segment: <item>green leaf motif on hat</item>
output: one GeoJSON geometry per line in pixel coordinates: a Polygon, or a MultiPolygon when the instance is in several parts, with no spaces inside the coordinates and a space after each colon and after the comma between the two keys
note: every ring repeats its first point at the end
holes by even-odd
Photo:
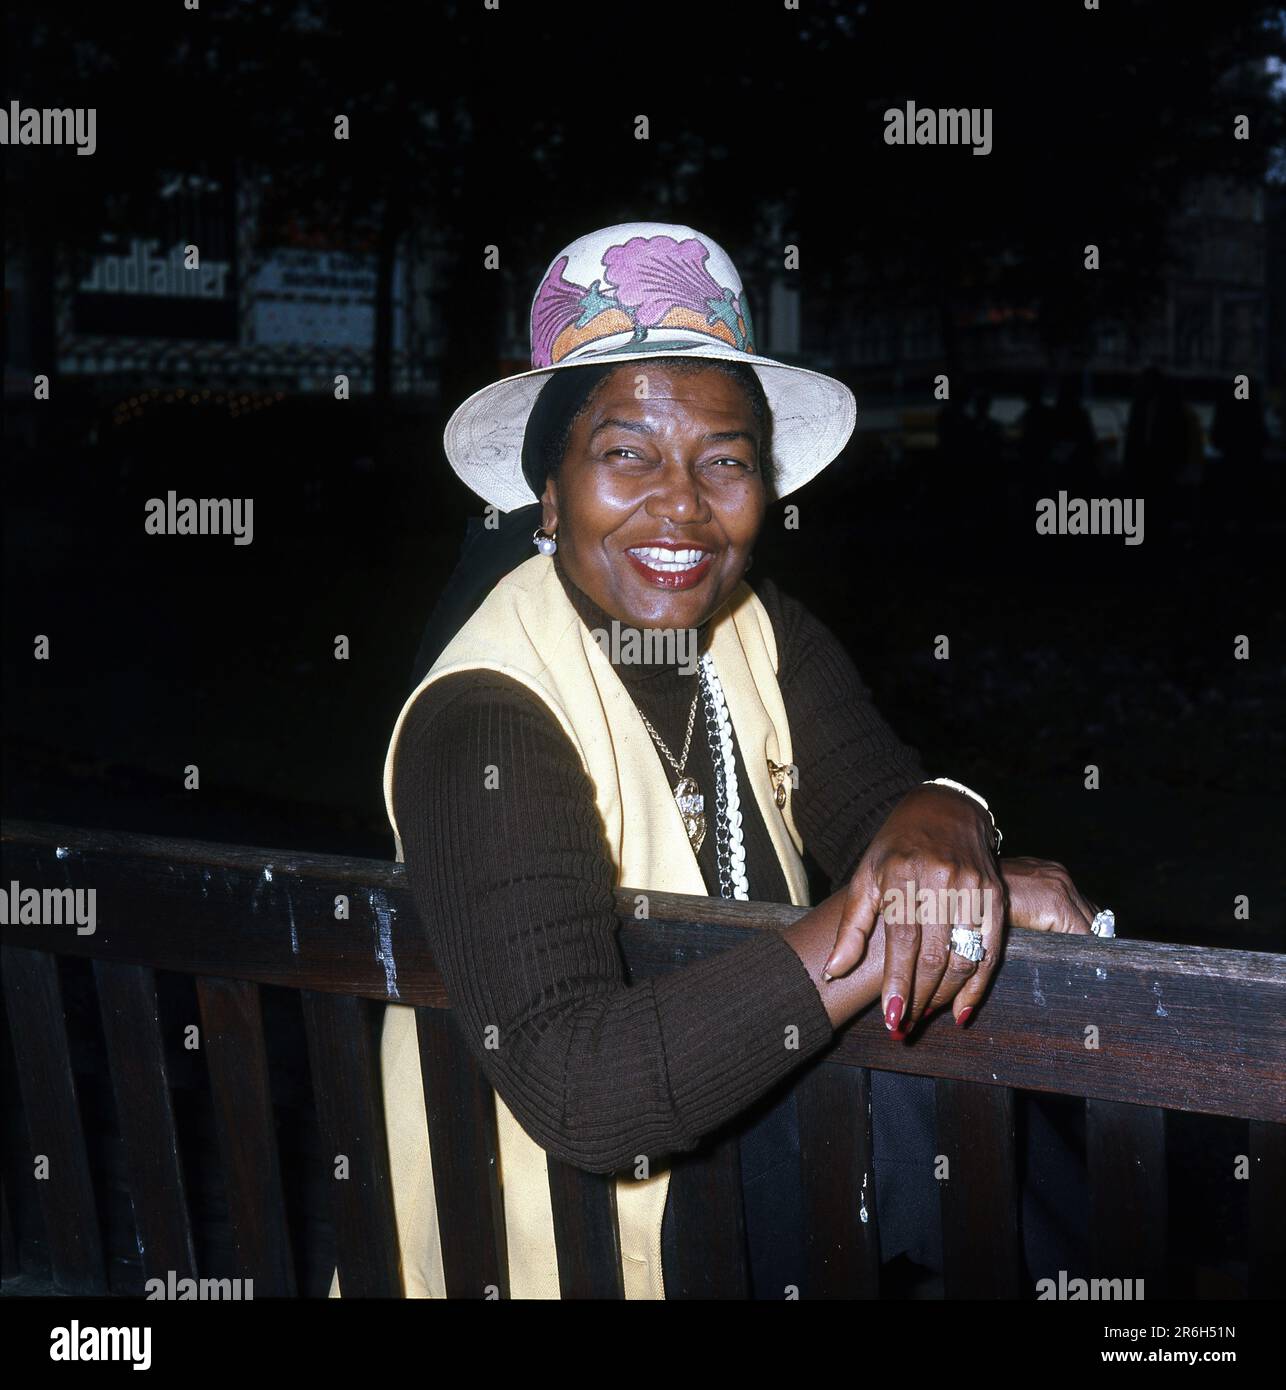
{"type": "Polygon", "coordinates": [[[744,326],[744,337],[741,345],[746,352],[754,353],[754,332],[750,309],[744,289],[738,300],[742,322],[744,326]]]}
{"type": "Polygon", "coordinates": [[[746,319],[746,331],[743,332],[731,288],[724,288],[722,298],[706,300],[711,312],[707,319],[708,323],[723,322],[733,334],[736,347],[743,351],[748,351],[749,335],[748,315],[743,302],[742,313],[746,319]]]}
{"type": "Polygon", "coordinates": [[[575,326],[579,328],[587,326],[597,315],[607,309],[617,309],[622,308],[614,298],[610,298],[600,290],[601,281],[596,278],[577,302],[581,307],[582,312],[575,321],[575,326]]]}

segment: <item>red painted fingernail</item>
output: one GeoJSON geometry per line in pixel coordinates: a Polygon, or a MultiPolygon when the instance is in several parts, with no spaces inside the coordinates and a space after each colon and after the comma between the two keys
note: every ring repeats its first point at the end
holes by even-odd
{"type": "Polygon", "coordinates": [[[890,1031],[890,1035],[893,1040],[900,1041],[905,1041],[907,1034],[900,1030],[895,1030],[890,1031]]]}
{"type": "Polygon", "coordinates": [[[904,1004],[902,997],[896,994],[891,996],[886,1007],[885,1020],[886,1027],[891,1031],[896,1031],[901,1020],[904,1004]]]}
{"type": "Polygon", "coordinates": [[[973,1010],[973,1006],[968,1006],[962,1010],[956,1021],[957,1026],[963,1026],[968,1020],[973,1010]]]}
{"type": "Polygon", "coordinates": [[[931,1017],[937,1012],[936,1008],[931,1007],[926,1010],[923,1016],[926,1020],[931,1017]]]}

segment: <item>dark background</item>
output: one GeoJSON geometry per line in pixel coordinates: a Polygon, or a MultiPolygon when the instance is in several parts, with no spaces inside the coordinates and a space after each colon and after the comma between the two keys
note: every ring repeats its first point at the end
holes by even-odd
{"type": "Polygon", "coordinates": [[[1282,764],[1280,589],[1283,341],[1282,10],[1241,0],[1214,6],[865,3],[651,5],[635,19],[550,5],[375,4],[148,6],[133,11],[73,4],[7,18],[7,93],[27,106],[96,106],[97,153],[25,146],[7,149],[4,814],[303,849],[390,853],[379,775],[420,632],[480,502],[450,473],[439,444],[446,414],[472,390],[524,364],[529,297],[558,248],[591,228],[629,219],[684,220],[718,239],[740,267],[768,350],[848,379],[859,398],[859,432],[841,460],[799,494],[799,530],[771,514],[755,561],[841,634],[891,722],[936,771],[976,785],[994,804],[1010,850],[1060,858],[1130,933],[1215,939],[1282,926],[1281,829],[1273,796],[1282,764]],[[369,332],[348,342],[305,322],[294,344],[253,347],[253,259],[285,246],[349,255],[371,284],[369,332]],[[105,236],[197,240],[204,258],[231,261],[228,303],[69,293],[105,236]],[[1205,416],[1198,481],[1178,435],[1122,467],[1125,412],[1150,364],[1205,416]],[[1069,484],[1073,496],[1143,496],[1146,538],[1034,536],[1034,500],[1069,484]],[[143,534],[143,503],[173,488],[181,496],[254,497],[255,542],[143,534]],[[994,108],[993,151],[885,145],[883,110],[906,103],[994,108]],[[1012,413],[1035,387],[1051,406],[1067,382],[1116,413],[1069,461],[1012,413]],[[948,373],[956,412],[970,387],[1011,408],[985,449],[939,416],[936,374],[948,373]],[[1209,428],[1241,371],[1253,382],[1238,445],[1220,453],[1209,428]],[[393,267],[414,247],[413,334],[393,342],[408,296],[393,267]],[[777,332],[771,286],[789,278],[800,331],[777,332]],[[1232,301],[1249,302],[1253,333],[1229,331],[1232,301]],[[353,374],[353,400],[333,400],[335,373],[353,374]],[[51,400],[31,401],[35,372],[51,375],[51,400]],[[785,244],[800,247],[800,270],[780,273],[785,244]],[[50,636],[51,660],[32,660],[34,634],[50,636]],[[334,634],[351,637],[351,660],[333,660],[334,634]],[[1233,921],[1235,895],[1250,895],[1250,921],[1233,921]],[[332,138],[335,113],[351,117],[351,139],[332,138]],[[1102,270],[1082,268],[1088,242],[1101,247],[1102,270]],[[1083,789],[1085,764],[1100,765],[1101,790],[1083,789]],[[1236,114],[1249,115],[1251,140],[1231,138],[1236,114]],[[200,792],[182,790],[189,763],[201,767],[200,792]],[[484,246],[499,247],[501,270],[482,269],[484,246]],[[1252,659],[1233,660],[1234,636],[1245,633],[1252,659]],[[937,634],[950,637],[950,661],[932,658],[937,634]],[[1222,299],[1223,331],[1200,313],[1222,299]]]}
{"type": "Polygon", "coordinates": [[[985,793],[1013,851],[1059,858],[1130,935],[1280,949],[1283,920],[1282,376],[1286,368],[1284,12],[1267,3],[931,4],[903,1],[574,6],[439,4],[64,5],[6,17],[6,102],[97,108],[97,150],[6,148],[4,816],[276,847],[392,856],[380,785],[384,755],[422,630],[480,501],[454,477],[440,448],[445,417],[469,392],[524,365],[529,300],[550,259],[573,237],[620,220],[684,221],[717,239],[740,269],[766,352],[843,377],[859,398],[859,431],[841,459],[797,495],[798,530],[771,512],[754,561],[842,636],[888,719],[931,767],[985,793]],[[80,292],[95,255],[136,239],[197,241],[204,261],[228,262],[227,293],[218,303],[80,292]],[[1073,495],[1145,498],[1145,541],[1034,534],[1035,501],[1064,487],[1073,495]],[[185,497],[254,497],[254,541],[144,535],[144,502],[172,490],[185,497]],[[886,145],[883,111],[907,103],[993,108],[993,151],[886,145]],[[283,253],[317,260],[294,298],[264,288],[261,273],[283,253]],[[1164,374],[1151,437],[1139,401],[1147,367],[1164,374]],[[330,384],[341,371],[354,380],[352,400],[335,401],[330,384]],[[34,374],[50,376],[51,400],[32,401],[34,374]],[[1250,377],[1251,401],[1233,404],[1235,374],[1250,377]],[[51,660],[33,661],[35,634],[49,635],[51,660]],[[200,766],[200,791],[183,790],[185,765],[200,766]],[[351,638],[351,660],[332,658],[337,633],[351,638]],[[800,247],[800,269],[781,270],[786,245],[800,247]],[[1084,269],[1086,244],[1100,246],[1102,269],[1084,269]]]}

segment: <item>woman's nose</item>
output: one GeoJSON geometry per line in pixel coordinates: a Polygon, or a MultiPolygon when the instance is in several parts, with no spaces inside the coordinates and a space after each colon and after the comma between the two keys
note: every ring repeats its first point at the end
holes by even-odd
{"type": "Polygon", "coordinates": [[[647,510],[654,517],[680,521],[704,520],[707,516],[708,506],[694,472],[680,462],[673,460],[668,463],[656,488],[648,499],[647,510]]]}

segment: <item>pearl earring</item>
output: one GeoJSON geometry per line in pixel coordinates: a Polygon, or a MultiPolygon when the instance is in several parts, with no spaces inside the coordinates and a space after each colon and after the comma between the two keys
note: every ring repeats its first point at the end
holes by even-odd
{"type": "Polygon", "coordinates": [[[540,553],[547,556],[552,554],[557,550],[556,534],[546,534],[543,527],[538,527],[533,533],[533,541],[540,553]]]}

